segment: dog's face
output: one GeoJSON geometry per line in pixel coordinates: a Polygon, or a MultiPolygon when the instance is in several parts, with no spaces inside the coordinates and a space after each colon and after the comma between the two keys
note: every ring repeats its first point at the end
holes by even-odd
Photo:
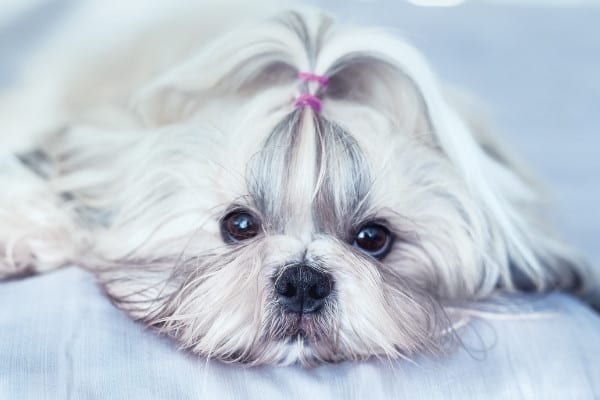
{"type": "Polygon", "coordinates": [[[370,108],[349,105],[325,106],[322,115],[289,105],[271,115],[228,109],[226,121],[211,129],[192,121],[145,136],[135,147],[153,146],[152,158],[145,157],[129,191],[144,193],[132,210],[142,210],[135,219],[112,223],[121,229],[108,231],[110,251],[123,247],[120,265],[101,274],[109,291],[121,306],[148,323],[157,326],[199,354],[224,360],[257,363],[321,362],[364,358],[375,355],[392,357],[437,347],[448,322],[436,298],[463,276],[455,272],[459,262],[471,262],[468,212],[461,209],[466,191],[449,163],[430,142],[414,131],[415,125],[402,132],[370,108]],[[239,120],[247,121],[237,129],[228,126],[239,120]],[[333,120],[345,121],[344,127],[333,120]]]}
{"type": "Polygon", "coordinates": [[[537,255],[551,256],[553,250],[540,231],[535,233],[509,202],[526,201],[529,191],[501,160],[488,157],[475,142],[455,112],[448,107],[419,55],[413,49],[385,36],[365,32],[329,35],[330,20],[319,17],[309,25],[296,13],[267,26],[224,41],[144,92],[138,111],[145,123],[134,132],[80,133],[89,139],[69,147],[63,171],[75,171],[61,184],[89,207],[81,212],[95,228],[94,256],[87,260],[118,305],[149,325],[155,326],[198,354],[231,362],[283,364],[299,361],[306,365],[324,361],[402,356],[425,350],[439,350],[454,321],[448,302],[490,293],[498,283],[510,286],[509,262],[522,261],[526,273],[536,284],[544,285],[537,255]],[[304,56],[330,79],[326,89],[296,79],[304,56]],[[294,98],[307,91],[322,99],[323,111],[294,106],[294,98]],[[93,182],[75,191],[68,185],[92,178],[93,182]]]}

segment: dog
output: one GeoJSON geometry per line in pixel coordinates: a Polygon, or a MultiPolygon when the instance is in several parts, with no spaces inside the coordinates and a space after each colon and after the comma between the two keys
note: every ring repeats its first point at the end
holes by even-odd
{"type": "Polygon", "coordinates": [[[476,112],[441,87],[424,58],[414,47],[385,30],[338,26],[330,15],[314,9],[281,10],[287,5],[229,0],[210,6],[181,1],[81,6],[38,54],[30,59],[18,84],[4,93],[0,101],[1,157],[0,162],[0,276],[6,280],[74,264],[93,272],[115,304],[134,318],[175,339],[184,348],[203,357],[250,365],[299,363],[305,366],[374,357],[395,358],[447,350],[464,306],[502,291],[567,289],[593,302],[599,274],[547,227],[542,199],[530,177],[480,122],[476,112]]]}

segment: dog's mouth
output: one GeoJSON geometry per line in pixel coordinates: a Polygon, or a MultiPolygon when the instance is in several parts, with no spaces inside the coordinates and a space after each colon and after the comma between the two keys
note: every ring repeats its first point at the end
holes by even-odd
{"type": "Polygon", "coordinates": [[[305,315],[299,315],[294,323],[290,324],[288,331],[288,336],[298,338],[305,338],[309,337],[313,329],[311,329],[313,324],[312,317],[305,315]]]}
{"type": "Polygon", "coordinates": [[[286,315],[282,323],[282,339],[291,340],[303,339],[305,341],[317,341],[322,339],[324,334],[322,325],[319,322],[317,317],[313,314],[303,314],[297,315],[286,315]]]}

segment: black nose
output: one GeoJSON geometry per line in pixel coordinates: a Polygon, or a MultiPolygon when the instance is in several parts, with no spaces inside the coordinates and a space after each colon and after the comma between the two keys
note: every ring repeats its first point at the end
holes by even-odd
{"type": "Polygon", "coordinates": [[[282,305],[286,311],[294,313],[303,314],[314,313],[321,309],[326,298],[331,293],[332,283],[330,276],[311,267],[301,265],[288,267],[275,282],[275,289],[279,296],[277,301],[282,305]]]}

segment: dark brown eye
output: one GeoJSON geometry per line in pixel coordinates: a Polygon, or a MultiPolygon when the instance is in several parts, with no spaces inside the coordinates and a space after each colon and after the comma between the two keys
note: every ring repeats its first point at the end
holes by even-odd
{"type": "Polygon", "coordinates": [[[232,212],[231,212],[224,217],[221,223],[221,231],[224,241],[230,243],[238,242],[253,238],[259,233],[259,224],[256,218],[249,212],[242,210],[237,210],[232,212]]]}
{"type": "Polygon", "coordinates": [[[392,242],[392,235],[386,227],[373,223],[365,225],[359,229],[355,236],[353,245],[365,253],[377,259],[382,259],[390,250],[392,242]]]}

